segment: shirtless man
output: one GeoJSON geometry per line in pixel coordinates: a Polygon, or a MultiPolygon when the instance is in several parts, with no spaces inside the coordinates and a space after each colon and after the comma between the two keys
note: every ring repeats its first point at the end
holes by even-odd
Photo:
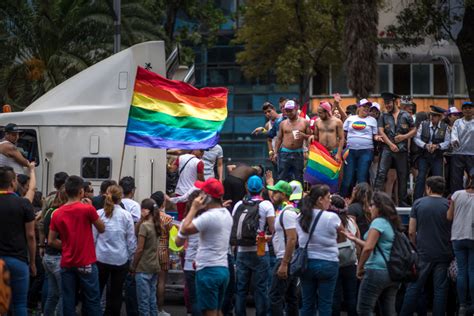
{"type": "Polygon", "coordinates": [[[312,137],[309,141],[315,140],[322,144],[337,161],[341,161],[342,152],[345,140],[343,128],[343,124],[341,120],[337,118],[332,116],[332,109],[330,104],[326,101],[320,103],[317,111],[319,118],[315,123],[314,138],[312,137]]]}
{"type": "Polygon", "coordinates": [[[297,180],[303,183],[304,155],[304,150],[303,150],[305,141],[311,136],[311,132],[308,121],[298,115],[298,107],[294,101],[290,100],[285,103],[283,110],[288,119],[283,121],[280,124],[277,138],[275,144],[275,153],[273,157],[278,163],[278,176],[279,180],[283,180],[289,182],[293,180],[297,180]]]}
{"type": "Polygon", "coordinates": [[[0,166],[8,166],[13,168],[16,174],[25,174],[23,167],[29,168],[30,162],[25,158],[23,156],[16,146],[16,144],[19,138],[19,130],[17,124],[10,123],[5,126],[5,135],[4,139],[0,141],[0,166]]]}

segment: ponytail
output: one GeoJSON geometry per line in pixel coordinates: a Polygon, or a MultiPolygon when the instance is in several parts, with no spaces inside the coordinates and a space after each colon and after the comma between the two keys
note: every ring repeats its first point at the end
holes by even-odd
{"type": "Polygon", "coordinates": [[[113,214],[114,206],[117,204],[119,204],[122,198],[123,192],[121,187],[117,185],[112,185],[107,189],[105,201],[104,206],[104,211],[105,215],[107,218],[111,218],[113,214]]]}
{"type": "Polygon", "coordinates": [[[302,202],[301,211],[301,215],[299,220],[301,228],[304,232],[309,233],[310,228],[313,218],[313,210],[319,198],[326,195],[331,191],[327,185],[322,185],[318,184],[311,187],[309,194],[303,198],[302,202]]]}
{"type": "Polygon", "coordinates": [[[161,236],[162,229],[161,226],[161,221],[160,212],[158,206],[154,200],[150,198],[149,198],[142,200],[141,207],[143,209],[147,209],[150,211],[150,215],[153,221],[157,237],[161,236]]]}

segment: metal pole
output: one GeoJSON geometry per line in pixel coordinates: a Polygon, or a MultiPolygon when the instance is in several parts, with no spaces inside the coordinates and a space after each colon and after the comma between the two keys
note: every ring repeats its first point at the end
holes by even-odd
{"type": "Polygon", "coordinates": [[[113,0],[114,18],[114,54],[119,52],[121,49],[121,0],[113,0]]]}

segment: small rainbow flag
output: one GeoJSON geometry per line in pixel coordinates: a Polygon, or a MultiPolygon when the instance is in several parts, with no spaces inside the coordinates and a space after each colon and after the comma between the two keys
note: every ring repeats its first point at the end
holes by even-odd
{"type": "Polygon", "coordinates": [[[331,190],[331,194],[338,191],[339,174],[342,166],[342,162],[337,162],[323,145],[316,141],[314,141],[309,148],[309,157],[303,179],[312,185],[319,184],[325,184],[329,186],[331,190]]]}
{"type": "Polygon", "coordinates": [[[198,89],[186,83],[167,79],[157,74],[138,66],[125,139],[125,145],[154,148],[205,149],[215,146],[219,140],[219,135],[227,116],[227,99],[228,89],[219,87],[198,89]]]}

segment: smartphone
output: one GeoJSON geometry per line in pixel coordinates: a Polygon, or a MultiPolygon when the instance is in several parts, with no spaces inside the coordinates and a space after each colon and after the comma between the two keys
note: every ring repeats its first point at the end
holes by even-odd
{"type": "Polygon", "coordinates": [[[204,203],[206,205],[210,203],[211,203],[212,199],[212,197],[210,195],[206,194],[205,194],[205,198],[204,203]]]}

